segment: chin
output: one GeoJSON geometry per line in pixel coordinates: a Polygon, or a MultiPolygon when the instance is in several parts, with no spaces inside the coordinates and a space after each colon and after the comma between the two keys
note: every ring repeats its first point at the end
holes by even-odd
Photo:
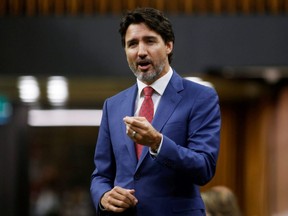
{"type": "Polygon", "coordinates": [[[157,80],[157,75],[155,74],[145,74],[141,76],[140,76],[139,80],[141,80],[141,81],[146,83],[150,83],[150,84],[157,80]]]}

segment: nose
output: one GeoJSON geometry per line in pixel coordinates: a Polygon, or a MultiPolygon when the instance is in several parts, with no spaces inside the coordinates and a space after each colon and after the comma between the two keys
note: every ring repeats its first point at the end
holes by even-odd
{"type": "Polygon", "coordinates": [[[143,57],[147,56],[147,48],[145,44],[141,43],[140,43],[138,47],[138,56],[143,58],[143,57]]]}

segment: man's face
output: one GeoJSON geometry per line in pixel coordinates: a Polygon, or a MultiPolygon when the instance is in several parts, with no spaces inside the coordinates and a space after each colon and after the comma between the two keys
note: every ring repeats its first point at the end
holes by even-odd
{"type": "Polygon", "coordinates": [[[154,31],[148,28],[143,22],[139,24],[131,24],[128,28],[126,32],[125,39],[125,50],[128,64],[130,68],[138,79],[147,84],[150,84],[168,72],[169,68],[168,54],[172,51],[173,47],[173,42],[169,42],[166,44],[160,35],[154,31]]]}

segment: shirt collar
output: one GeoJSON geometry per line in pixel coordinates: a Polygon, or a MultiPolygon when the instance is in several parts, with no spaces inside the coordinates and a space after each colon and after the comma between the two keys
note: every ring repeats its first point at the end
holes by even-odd
{"type": "MultiPolygon", "coordinates": [[[[162,96],[172,76],[173,72],[172,68],[170,67],[168,72],[163,76],[155,81],[155,82],[150,85],[160,96],[162,96]]],[[[142,90],[147,86],[146,84],[142,82],[138,79],[137,78],[138,94],[139,98],[141,95],[142,90]]]]}

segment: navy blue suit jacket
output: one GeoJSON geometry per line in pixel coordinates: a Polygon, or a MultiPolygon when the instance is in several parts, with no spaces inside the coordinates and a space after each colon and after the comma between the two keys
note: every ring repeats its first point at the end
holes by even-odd
{"type": "MultiPolygon", "coordinates": [[[[204,205],[199,192],[199,185],[203,185],[210,181],[215,172],[219,148],[220,126],[220,112],[217,94],[214,89],[183,79],[174,71],[172,77],[163,94],[152,122],[153,127],[164,135],[161,151],[155,159],[150,155],[148,147],[144,147],[141,157],[137,162],[134,143],[126,134],[126,128],[122,118],[126,116],[133,116],[137,91],[137,84],[104,101],[103,114],[97,142],[94,160],[96,167],[92,175],[91,188],[92,199],[97,210],[101,196],[116,185],[128,189],[135,189],[135,195],[139,202],[136,207],[124,215],[151,216],[194,215],[204,215],[204,205]]],[[[102,211],[98,211],[100,215],[106,215],[102,211]]]]}

